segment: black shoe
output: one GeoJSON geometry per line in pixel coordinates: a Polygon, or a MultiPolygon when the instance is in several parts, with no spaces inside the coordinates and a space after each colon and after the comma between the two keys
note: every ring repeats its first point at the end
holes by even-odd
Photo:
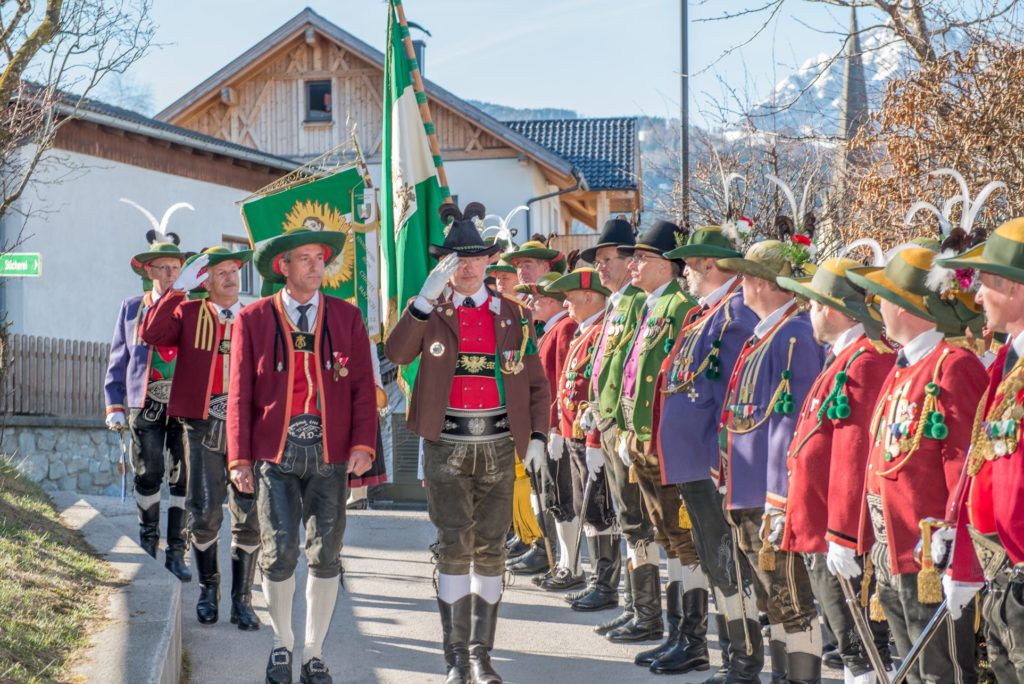
{"type": "Polygon", "coordinates": [[[607,633],[605,638],[617,643],[661,640],[664,636],[664,623],[662,617],[659,566],[651,564],[645,564],[631,570],[631,582],[634,601],[634,616],[631,621],[607,633]]]}
{"type": "Polygon", "coordinates": [[[265,684],[291,684],[292,668],[292,653],[286,648],[280,647],[273,650],[270,655],[266,668],[265,684]]]}
{"type": "Polygon", "coordinates": [[[368,499],[364,498],[355,501],[349,502],[345,505],[347,510],[368,510],[369,506],[368,499]]]}
{"type": "Polygon", "coordinates": [[[231,548],[232,578],[231,596],[232,600],[230,619],[231,624],[236,624],[239,630],[248,631],[254,631],[260,629],[260,622],[251,605],[251,588],[254,578],[257,552],[250,553],[236,547],[231,548]]]}
{"type": "Polygon", "coordinates": [[[595,626],[592,630],[596,633],[603,636],[609,632],[630,622],[634,617],[634,613],[625,611],[613,619],[595,626]]]}
{"type": "Polygon", "coordinates": [[[682,610],[674,644],[659,655],[650,665],[650,672],[657,674],[680,674],[692,671],[707,671],[710,666],[709,654],[707,644],[708,592],[703,589],[696,589],[683,593],[682,598],[682,610]]]}
{"type": "Polygon", "coordinates": [[[593,612],[611,609],[618,606],[618,591],[609,591],[609,589],[597,585],[591,591],[570,604],[572,610],[580,612],[593,612]]]}
{"type": "Polygon", "coordinates": [[[506,557],[505,563],[507,568],[511,567],[525,556],[535,551],[540,553],[546,555],[542,540],[538,539],[531,544],[521,544],[521,552],[519,549],[514,553],[509,551],[506,557]]]}
{"type": "Polygon", "coordinates": [[[825,666],[833,669],[842,670],[844,666],[844,664],[840,655],[836,649],[823,653],[822,658],[822,662],[825,666]]]}
{"type": "Polygon", "coordinates": [[[560,567],[555,569],[554,575],[548,575],[537,584],[544,590],[554,592],[568,591],[585,585],[584,577],[580,574],[574,575],[569,569],[560,567]]]}
{"type": "Polygon", "coordinates": [[[531,575],[546,572],[549,568],[548,560],[544,549],[535,547],[516,562],[508,567],[509,571],[516,575],[531,575]]]}
{"type": "Polygon", "coordinates": [[[220,578],[217,555],[218,551],[218,544],[216,542],[204,550],[193,547],[201,593],[196,607],[197,619],[202,624],[212,624],[217,622],[220,596],[220,578]]]}
{"type": "Polygon", "coordinates": [[[596,577],[592,574],[587,584],[583,588],[576,591],[571,591],[563,595],[562,597],[565,602],[571,604],[593,591],[596,585],[596,577]]]}
{"type": "Polygon", "coordinates": [[[333,680],[325,663],[319,658],[314,657],[302,665],[300,679],[300,684],[333,684],[333,680]]]}
{"type": "Polygon", "coordinates": [[[165,568],[177,577],[181,582],[186,583],[190,582],[192,578],[192,572],[185,563],[183,550],[176,548],[168,548],[165,552],[165,568]]]}

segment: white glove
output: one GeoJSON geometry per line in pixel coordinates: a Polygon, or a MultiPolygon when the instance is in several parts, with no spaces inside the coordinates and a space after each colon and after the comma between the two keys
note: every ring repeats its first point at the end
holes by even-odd
{"type": "Polygon", "coordinates": [[[549,437],[547,445],[548,457],[553,461],[557,461],[561,458],[564,451],[564,439],[557,431],[553,430],[549,433],[549,437]]]}
{"type": "Polygon", "coordinates": [[[209,261],[209,255],[201,255],[181,270],[178,277],[173,285],[173,289],[180,290],[188,292],[194,289],[204,282],[209,276],[209,271],[199,274],[207,265],[209,261]]]}
{"type": "Polygon", "coordinates": [[[531,439],[528,446],[525,456],[523,460],[524,467],[528,472],[533,473],[539,472],[543,467],[546,456],[546,447],[543,441],[539,439],[531,439]]]}
{"type": "Polygon", "coordinates": [[[619,439],[618,444],[617,453],[621,461],[627,469],[633,464],[633,458],[628,445],[628,439],[623,435],[619,439]]]}
{"type": "Polygon", "coordinates": [[[785,512],[776,507],[767,505],[765,507],[765,516],[762,521],[759,531],[759,536],[763,538],[765,531],[765,526],[770,525],[767,541],[772,544],[777,544],[781,539],[785,523],[785,512]]]}
{"type": "Polygon", "coordinates": [[[581,415],[580,422],[580,426],[584,433],[590,432],[598,427],[600,415],[597,409],[591,406],[588,406],[581,415]]]}
{"type": "Polygon", "coordinates": [[[933,530],[931,538],[931,556],[934,565],[941,570],[948,566],[951,560],[951,550],[956,533],[955,528],[946,527],[933,530]]]}
{"type": "Polygon", "coordinates": [[[126,419],[125,414],[121,411],[114,411],[106,415],[105,422],[109,430],[118,431],[124,429],[126,426],[126,419]]]}
{"type": "Polygon", "coordinates": [[[973,599],[977,592],[983,587],[983,583],[967,582],[955,580],[950,575],[943,575],[942,580],[943,593],[946,599],[948,611],[954,621],[960,618],[964,609],[973,599]]]}
{"type": "Polygon", "coordinates": [[[450,253],[442,258],[427,277],[422,286],[419,295],[431,302],[435,302],[439,298],[450,278],[457,268],[458,264],[458,254],[454,253],[450,253]]]}
{"type": "Polygon", "coordinates": [[[586,447],[585,456],[585,460],[588,471],[589,480],[596,480],[598,476],[605,464],[603,450],[599,448],[591,447],[586,447]]]}
{"type": "Polygon", "coordinates": [[[862,572],[860,565],[856,562],[856,551],[852,549],[829,540],[826,561],[827,568],[830,573],[836,576],[840,576],[850,580],[860,576],[862,572]]]}

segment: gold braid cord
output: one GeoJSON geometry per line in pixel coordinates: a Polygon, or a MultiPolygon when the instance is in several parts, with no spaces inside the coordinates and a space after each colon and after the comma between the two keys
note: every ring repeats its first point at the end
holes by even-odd
{"type": "Polygon", "coordinates": [[[971,453],[968,465],[968,474],[973,477],[980,471],[984,463],[995,459],[996,457],[992,443],[984,429],[985,417],[997,419],[1015,403],[1017,394],[1024,388],[1024,366],[1018,363],[997,387],[996,396],[1001,396],[1001,401],[986,413],[984,409],[984,400],[979,404],[972,429],[971,444],[971,453]]]}

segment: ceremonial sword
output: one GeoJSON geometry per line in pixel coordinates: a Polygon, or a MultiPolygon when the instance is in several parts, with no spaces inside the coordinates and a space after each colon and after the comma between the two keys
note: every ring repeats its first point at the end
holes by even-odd
{"type": "MultiPolygon", "coordinates": [[[[590,498],[592,494],[593,485],[596,480],[591,478],[588,471],[588,479],[584,489],[583,500],[580,516],[579,526],[577,532],[575,542],[575,553],[572,557],[579,561],[582,542],[584,521],[585,515],[590,503],[590,498]]],[[[597,562],[593,559],[590,559],[592,563],[597,562]]]]}
{"type": "Polygon", "coordinates": [[[931,639],[949,616],[947,600],[943,600],[933,616],[907,654],[889,684],[901,684],[906,678],[910,669],[921,655],[931,639]]]}
{"type": "Polygon", "coordinates": [[[859,599],[854,591],[850,582],[846,577],[837,574],[836,577],[840,585],[853,618],[855,627],[861,639],[866,654],[876,674],[876,678],[880,684],[890,684],[884,663],[875,643],[873,634],[861,607],[859,599]]]}
{"type": "Polygon", "coordinates": [[[117,430],[120,441],[120,456],[117,468],[121,478],[121,503],[124,504],[126,500],[127,490],[127,448],[125,435],[126,427],[121,427],[117,430]]]}
{"type": "Polygon", "coordinates": [[[536,473],[528,471],[537,505],[538,512],[537,515],[541,531],[544,541],[545,550],[549,565],[549,570],[553,572],[555,565],[553,552],[546,525],[545,515],[540,489],[538,485],[538,477],[536,473]]]}

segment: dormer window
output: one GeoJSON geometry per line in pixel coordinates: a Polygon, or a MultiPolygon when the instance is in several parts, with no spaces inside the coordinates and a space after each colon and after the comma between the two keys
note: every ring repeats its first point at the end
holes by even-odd
{"type": "Polygon", "coordinates": [[[306,81],[306,122],[332,122],[332,96],[330,80],[306,81]]]}

